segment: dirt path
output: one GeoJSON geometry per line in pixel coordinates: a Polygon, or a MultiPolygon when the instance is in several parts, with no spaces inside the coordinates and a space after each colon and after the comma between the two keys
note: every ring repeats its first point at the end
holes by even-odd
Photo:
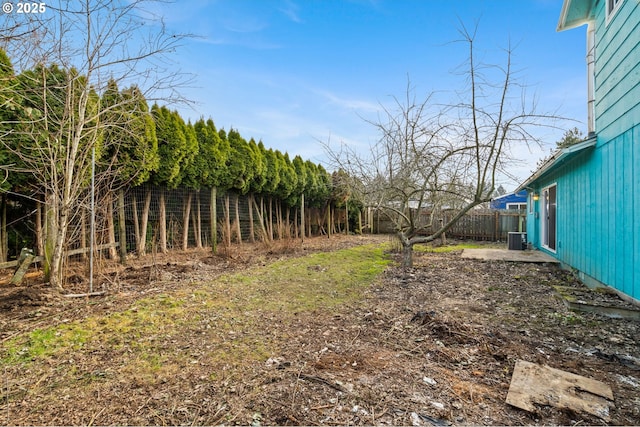
{"type": "MultiPolygon", "coordinates": [[[[166,315],[174,317],[176,330],[153,331],[136,339],[151,343],[156,351],[143,359],[126,356],[137,352],[135,339],[104,343],[90,351],[81,349],[62,358],[51,358],[38,367],[5,366],[0,405],[0,424],[148,424],[361,425],[461,425],[602,424],[635,425],[640,423],[640,351],[637,340],[640,330],[638,322],[570,312],[555,296],[552,285],[571,283],[570,277],[551,266],[465,260],[455,253],[421,253],[410,272],[392,266],[366,291],[361,300],[332,309],[289,314],[263,310],[247,312],[240,307],[231,312],[211,301],[202,299],[203,308],[185,310],[173,305],[166,315]],[[534,414],[509,406],[505,401],[516,359],[535,362],[603,381],[612,387],[614,396],[609,420],[541,405],[534,414]],[[230,360],[225,354],[239,354],[244,357],[230,360]]],[[[145,310],[145,298],[167,307],[174,293],[186,293],[194,281],[212,280],[228,271],[246,271],[274,260],[321,250],[332,250],[371,241],[367,238],[340,238],[332,241],[314,240],[302,247],[259,250],[247,246],[226,260],[200,251],[169,259],[143,260],[105,276],[109,296],[92,300],[71,300],[52,295],[33,285],[28,288],[0,287],[0,341],[5,342],[20,332],[85,319],[108,322],[124,310],[145,310]]]]}

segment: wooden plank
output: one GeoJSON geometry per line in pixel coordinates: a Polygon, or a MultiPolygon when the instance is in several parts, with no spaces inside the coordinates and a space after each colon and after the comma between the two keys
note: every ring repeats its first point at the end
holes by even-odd
{"type": "Polygon", "coordinates": [[[613,394],[611,388],[602,382],[553,368],[524,361],[518,360],[515,366],[506,402],[511,405],[532,412],[536,412],[536,405],[552,406],[561,409],[569,409],[579,412],[592,414],[606,421],[610,419],[609,408],[613,400],[613,394]]]}
{"type": "MultiPolygon", "coordinates": [[[[0,263],[0,269],[10,268],[19,266],[18,265],[19,263],[18,259],[13,261],[5,262],[4,263],[0,263]]],[[[42,256],[36,256],[32,258],[32,263],[36,262],[40,262],[44,261],[44,257],[42,256]]]]}
{"type": "Polygon", "coordinates": [[[26,255],[23,260],[18,269],[12,278],[10,283],[15,285],[21,283],[29,267],[33,261],[35,257],[32,255],[26,255]]]}
{"type": "Polygon", "coordinates": [[[14,261],[12,261],[0,263],[0,269],[9,268],[15,267],[18,266],[18,261],[16,260],[14,261]]]}

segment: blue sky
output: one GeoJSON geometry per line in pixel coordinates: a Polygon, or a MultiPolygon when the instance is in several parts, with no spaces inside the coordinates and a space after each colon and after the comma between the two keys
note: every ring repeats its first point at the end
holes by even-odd
{"type": "MultiPolygon", "coordinates": [[[[392,96],[403,96],[409,78],[419,99],[433,91],[454,91],[463,85],[461,77],[454,72],[467,58],[466,45],[452,42],[460,39],[459,30],[461,23],[471,28],[478,24],[477,46],[479,55],[487,63],[503,63],[505,46],[515,46],[513,60],[520,81],[528,85],[528,94],[536,97],[540,112],[555,112],[579,122],[566,124],[567,128],[575,126],[584,131],[586,127],[586,99],[585,28],[557,33],[556,28],[562,4],[560,0],[185,0],[161,9],[170,30],[197,34],[177,54],[176,61],[182,69],[195,75],[194,87],[183,89],[184,95],[195,102],[193,108],[179,108],[184,119],[212,118],[219,128],[235,128],[245,137],[263,141],[266,146],[321,163],[325,158],[320,141],[340,142],[363,147],[378,140],[377,130],[363,119],[375,120],[381,104],[388,105],[392,96]]],[[[546,155],[563,131],[541,131],[548,145],[540,149],[522,147],[513,153],[524,163],[515,166],[512,172],[522,180],[528,176],[540,158],[546,155]]],[[[510,191],[518,183],[504,179],[503,184],[510,191]]]]}

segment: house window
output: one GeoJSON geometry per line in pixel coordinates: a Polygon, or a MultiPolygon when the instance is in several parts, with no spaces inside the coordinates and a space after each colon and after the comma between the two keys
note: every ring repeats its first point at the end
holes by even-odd
{"type": "Polygon", "coordinates": [[[527,204],[525,203],[507,203],[506,205],[506,209],[509,210],[516,210],[521,211],[519,210],[526,211],[527,207],[527,204]]]}
{"type": "Polygon", "coordinates": [[[606,8],[607,10],[607,23],[610,20],[619,8],[619,7],[623,2],[625,0],[606,0],[607,4],[606,8]]]}

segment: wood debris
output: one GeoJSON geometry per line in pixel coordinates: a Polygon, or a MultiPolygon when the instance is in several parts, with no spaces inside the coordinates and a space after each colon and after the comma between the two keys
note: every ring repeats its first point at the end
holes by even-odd
{"type": "Polygon", "coordinates": [[[571,373],[545,366],[518,360],[515,366],[506,402],[511,405],[532,412],[536,412],[536,405],[552,406],[561,409],[570,409],[580,413],[589,413],[607,421],[611,418],[609,410],[613,400],[613,394],[611,388],[605,383],[571,373]]]}

